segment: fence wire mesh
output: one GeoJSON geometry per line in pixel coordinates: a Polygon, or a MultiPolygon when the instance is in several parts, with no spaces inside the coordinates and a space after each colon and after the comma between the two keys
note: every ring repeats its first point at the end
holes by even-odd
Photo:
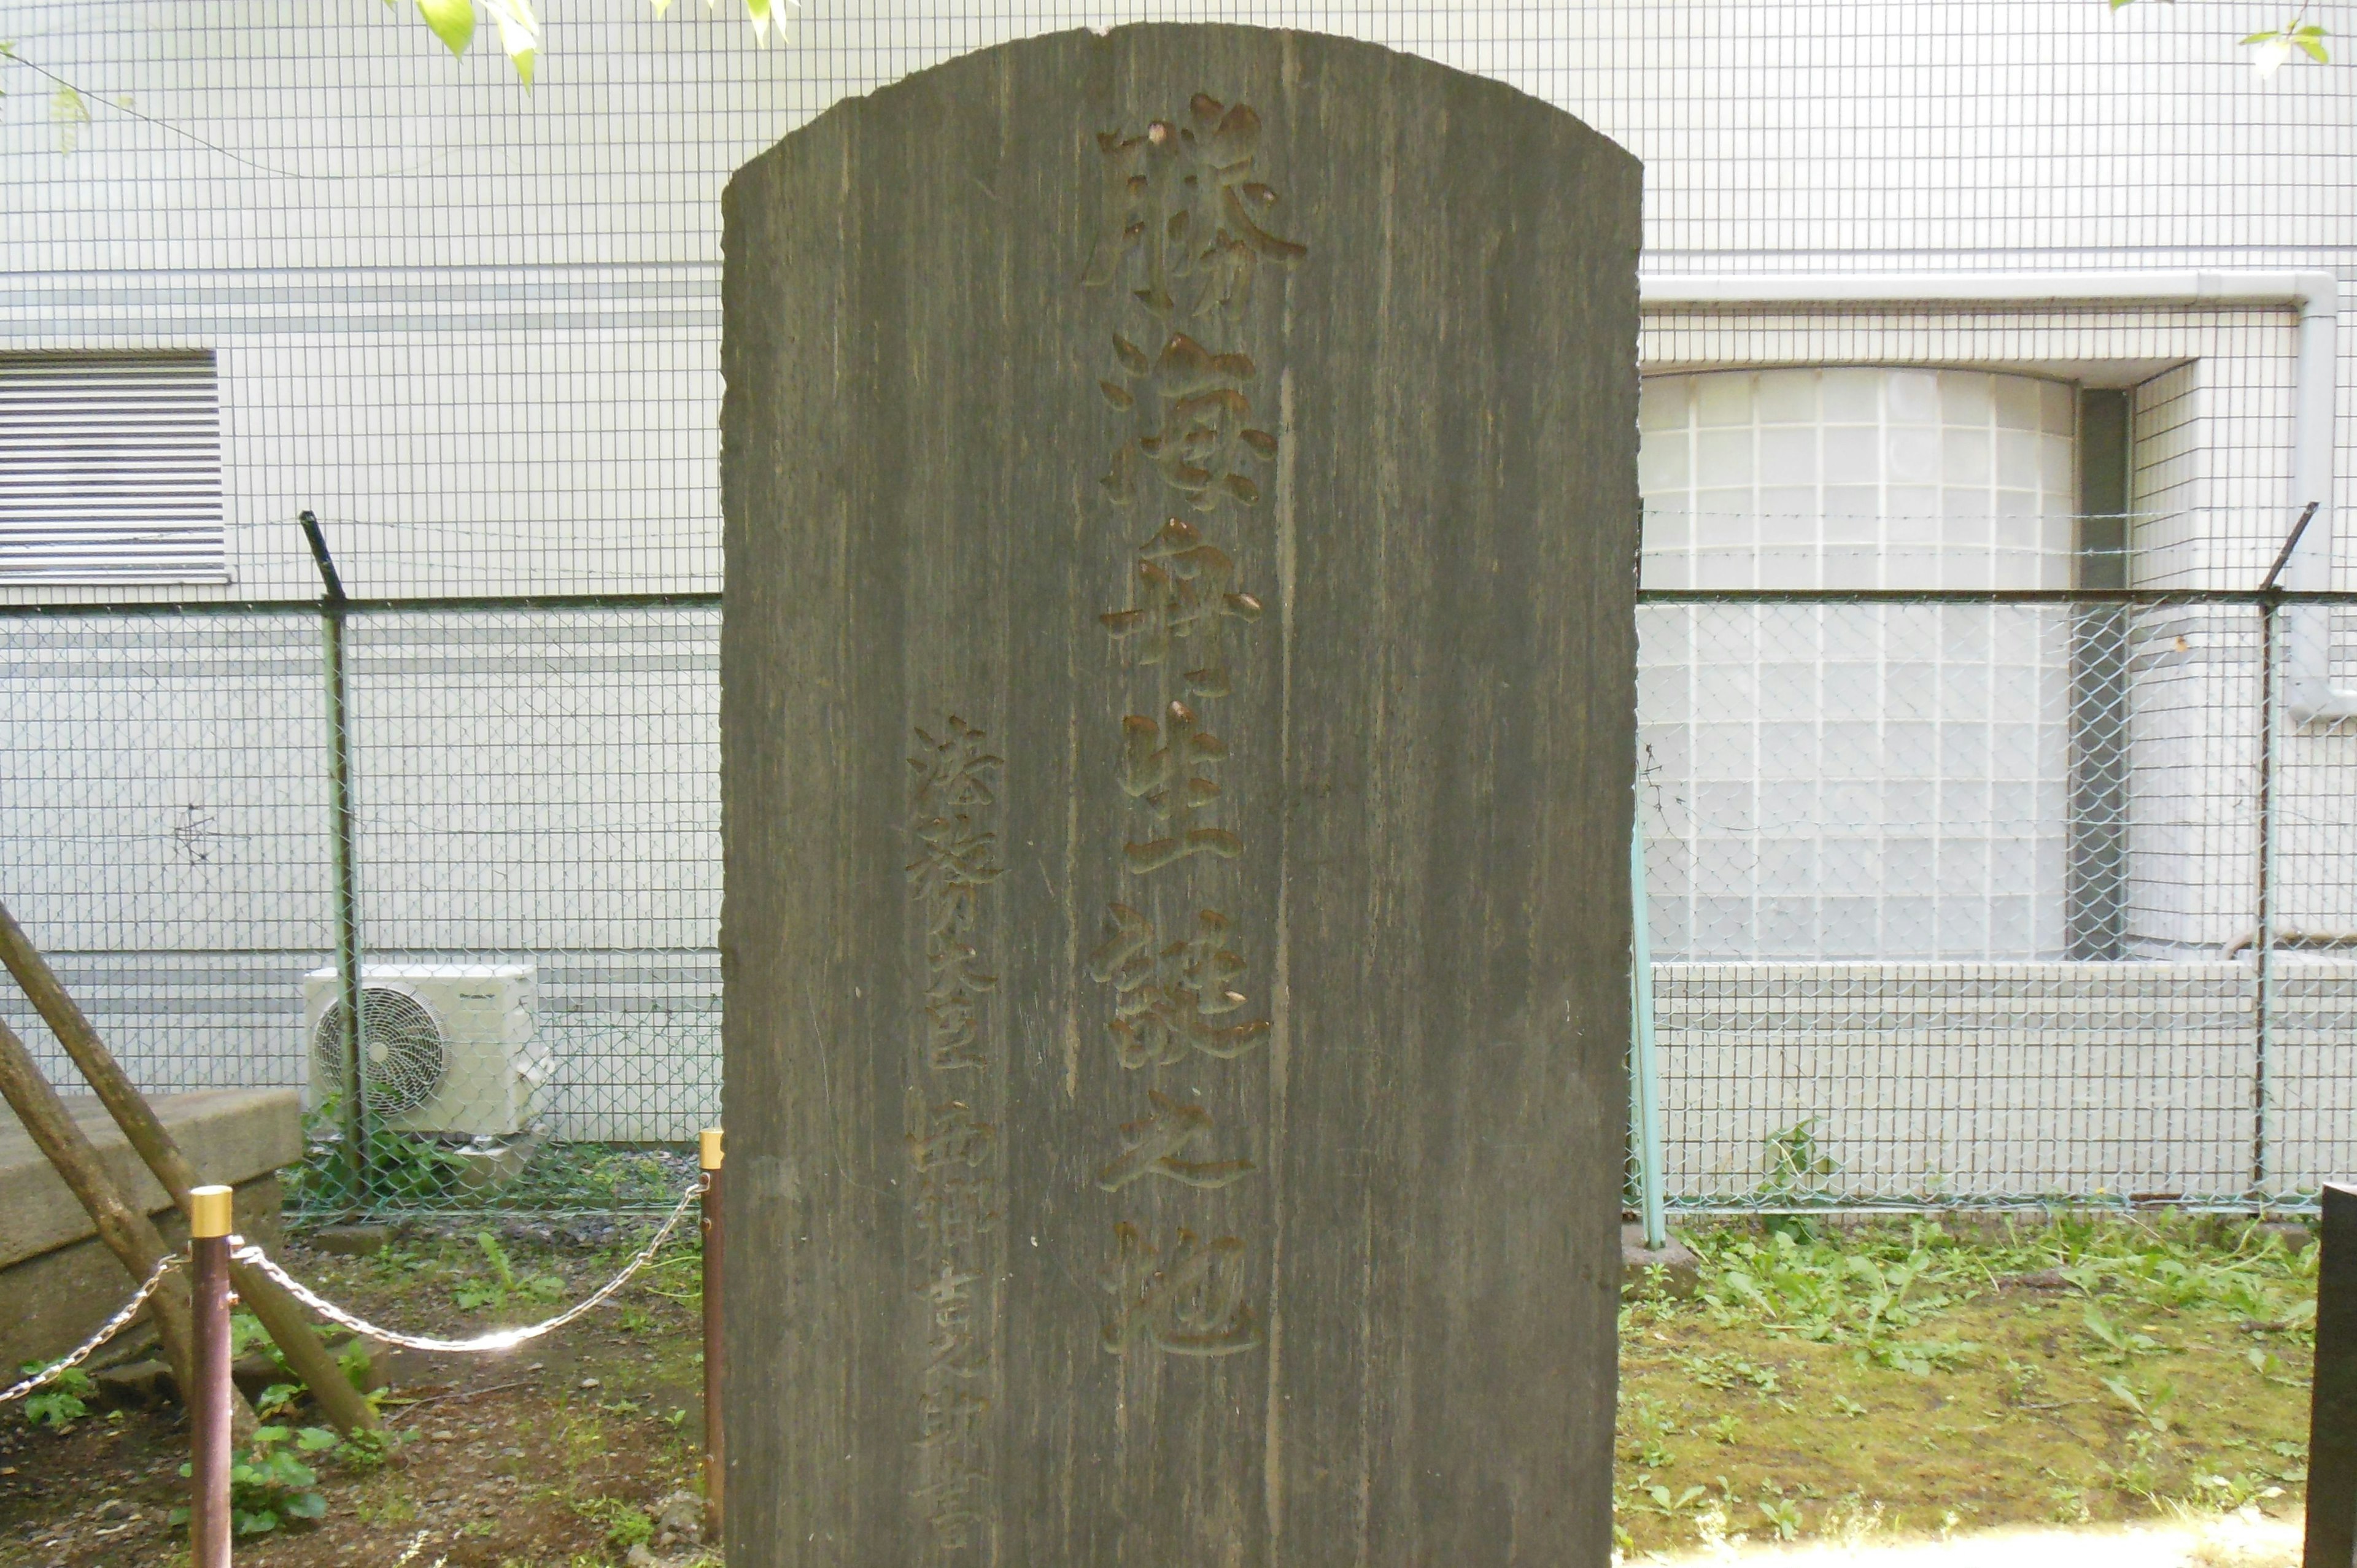
{"type": "Polygon", "coordinates": [[[1986,596],[1760,602],[1737,595],[1693,603],[1655,596],[1641,608],[1640,782],[1669,1201],[1688,1204],[2304,1201],[2356,1156],[2357,1075],[2347,1045],[2357,1018],[2356,732],[2276,703],[2272,748],[2267,673],[2290,617],[2344,612],[2188,594],[2120,602],[1993,603],[1986,596]]]}
{"type": "MultiPolygon", "coordinates": [[[[1649,306],[1641,325],[1647,589],[1659,596],[1643,606],[1641,798],[1670,1197],[1682,1204],[2291,1196],[2357,1167],[2349,1126],[2357,727],[2299,721],[2282,687],[2321,648],[2345,689],[2357,628],[2348,611],[2249,600],[2284,535],[2306,328],[2298,309],[2205,296],[1872,302],[1843,276],[2357,268],[2345,63],[2255,77],[2233,40],[2282,19],[2230,4],[1757,6],[1729,0],[1465,5],[811,3],[785,46],[759,50],[728,8],[579,4],[551,14],[529,95],[485,39],[456,62],[406,9],[168,8],[148,0],[0,0],[0,890],[146,1089],[339,1084],[314,1039],[332,1009],[339,916],[322,620],[296,512],[322,518],[353,601],[342,619],[357,939],[384,1036],[366,1185],[339,1176],[350,1129],[328,1102],[302,1197],[319,1206],[663,1203],[672,1175],[605,1149],[680,1139],[716,1112],[719,192],[730,172],[830,105],[968,50],[1060,27],[1208,19],[1346,33],[1505,81],[1582,118],[1645,161],[1647,276],[1825,278],[1813,304],[1649,306]],[[137,451],[155,493],[100,508],[55,456],[137,451]]],[[[62,1069],[47,1034],[4,987],[0,1010],[62,1069]]],[[[2323,577],[2350,585],[2357,531],[2341,530],[2323,577]]]]}
{"type": "MultiPolygon", "coordinates": [[[[0,656],[12,672],[0,746],[6,804],[0,865],[11,906],[135,1079],[152,1092],[294,1085],[306,1089],[313,1147],[296,1197],[313,1208],[662,1205],[674,1197],[683,1164],[609,1147],[682,1144],[719,1116],[717,603],[691,594],[682,601],[349,608],[340,616],[361,999],[360,1117],[352,1125],[338,957],[325,614],[317,607],[0,617],[0,656]],[[355,1188],[350,1154],[368,1155],[355,1188]]],[[[38,1018],[10,987],[0,1009],[69,1090],[79,1080],[38,1018]]]]}

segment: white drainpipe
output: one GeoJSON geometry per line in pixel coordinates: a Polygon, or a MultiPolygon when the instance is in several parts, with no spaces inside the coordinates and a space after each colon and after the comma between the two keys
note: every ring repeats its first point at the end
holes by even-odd
{"type": "MultiPolygon", "coordinates": [[[[1826,311],[1863,307],[1999,308],[2259,306],[2297,310],[2299,319],[2289,506],[2283,514],[2286,526],[2312,500],[2318,509],[2283,576],[2282,587],[2310,591],[2329,588],[2335,531],[2332,509],[2338,283],[2329,271],[2040,272],[1643,275],[1640,281],[1641,309],[1650,314],[1773,308],[1826,311]]],[[[2305,606],[2288,612],[2290,635],[2286,697],[2291,717],[2301,723],[2357,718],[2357,690],[2330,685],[2329,628],[2323,608],[2305,606]]]]}

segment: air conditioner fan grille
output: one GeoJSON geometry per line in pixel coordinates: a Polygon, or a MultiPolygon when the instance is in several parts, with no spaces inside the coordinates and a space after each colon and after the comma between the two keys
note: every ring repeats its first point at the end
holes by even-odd
{"type": "MultiPolygon", "coordinates": [[[[403,992],[371,985],[363,989],[361,1054],[366,1108],[374,1116],[401,1115],[419,1109],[431,1099],[441,1081],[446,1067],[445,1043],[439,1025],[427,1007],[403,992]]],[[[314,1028],[311,1044],[317,1081],[330,1092],[340,1093],[344,1087],[345,1004],[339,997],[324,1011],[314,1028]]]]}

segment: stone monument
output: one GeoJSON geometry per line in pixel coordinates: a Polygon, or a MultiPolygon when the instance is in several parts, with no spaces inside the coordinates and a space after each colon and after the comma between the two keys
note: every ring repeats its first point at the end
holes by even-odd
{"type": "Polygon", "coordinates": [[[1235,26],[1146,26],[1044,37],[966,56],[827,112],[739,172],[726,193],[724,653],[730,1567],[1604,1564],[1609,1547],[1632,758],[1638,165],[1573,118],[1504,86],[1356,41],[1235,26]]]}

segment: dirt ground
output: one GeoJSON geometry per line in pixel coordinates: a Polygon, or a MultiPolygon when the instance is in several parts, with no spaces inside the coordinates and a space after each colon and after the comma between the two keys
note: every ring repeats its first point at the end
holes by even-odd
{"type": "MultiPolygon", "coordinates": [[[[1686,1300],[1638,1292],[1624,1307],[1615,1536],[1628,1556],[1704,1554],[1788,1541],[1932,1538],[2001,1525],[2296,1516],[2302,1499],[2316,1253],[2298,1233],[2215,1222],[2158,1220],[1981,1227],[1968,1236],[1919,1221],[1846,1230],[1733,1225],[1689,1234],[1702,1260],[1699,1294],[1686,1300]]],[[[382,1411],[399,1440],[385,1457],[331,1447],[294,1456],[317,1474],[320,1514],[239,1540],[238,1561],[254,1567],[585,1568],[715,1561],[673,1527],[692,1520],[701,1416],[697,1273],[693,1235],[683,1235],[651,1273],[578,1325],[498,1357],[397,1356],[382,1411]]],[[[0,1566],[143,1568],[185,1561],[185,1536],[167,1517],[184,1499],[185,1423],[176,1408],[106,1407],[53,1429],[0,1410],[0,1566]]],[[[539,1318],[602,1281],[646,1233],[643,1222],[444,1223],[406,1233],[376,1257],[331,1256],[296,1242],[285,1261],[335,1300],[409,1328],[452,1335],[539,1318]]],[[[294,1451],[311,1419],[299,1408],[275,1419],[294,1451]]]]}
{"type": "MultiPolygon", "coordinates": [[[[329,1449],[294,1456],[315,1473],[326,1509],[315,1523],[292,1519],[235,1542],[236,1560],[253,1568],[378,1568],[399,1562],[458,1568],[599,1568],[622,1562],[634,1544],[666,1564],[714,1560],[689,1542],[658,1536],[664,1498],[697,1487],[701,1429],[700,1302],[692,1225],[648,1273],[589,1317],[510,1352],[459,1358],[395,1352],[382,1413],[398,1440],[385,1458],[329,1449]]],[[[185,1532],[167,1520],[185,1500],[186,1422],[177,1408],[97,1410],[57,1432],[33,1426],[19,1412],[0,1412],[0,1564],[136,1568],[186,1562],[185,1532]]],[[[404,1237],[376,1257],[336,1257],[295,1242],[283,1257],[291,1271],[360,1314],[423,1334],[455,1337],[541,1318],[592,1290],[625,1261],[649,1226],[559,1223],[448,1225],[404,1237]],[[491,1235],[505,1273],[477,1239],[491,1235]]],[[[276,1423],[295,1433],[317,1419],[300,1410],[276,1423]]]]}

